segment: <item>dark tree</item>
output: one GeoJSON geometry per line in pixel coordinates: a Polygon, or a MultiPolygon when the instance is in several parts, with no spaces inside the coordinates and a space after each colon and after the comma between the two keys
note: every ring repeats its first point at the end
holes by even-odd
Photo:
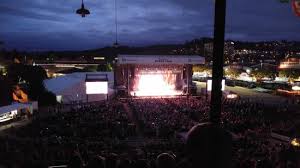
{"type": "Polygon", "coordinates": [[[54,95],[50,92],[48,92],[44,86],[43,80],[47,79],[47,74],[45,70],[41,67],[39,66],[35,66],[19,64],[13,64],[8,67],[8,75],[7,75],[9,80],[13,84],[10,86],[21,84],[25,84],[28,89],[28,96],[30,100],[38,100],[40,105],[54,104],[53,103],[57,101],[56,100],[55,95],[54,95]]]}
{"type": "Polygon", "coordinates": [[[8,105],[11,104],[12,100],[12,91],[11,86],[9,82],[4,77],[0,76],[0,94],[1,92],[0,97],[0,106],[8,105]]]}

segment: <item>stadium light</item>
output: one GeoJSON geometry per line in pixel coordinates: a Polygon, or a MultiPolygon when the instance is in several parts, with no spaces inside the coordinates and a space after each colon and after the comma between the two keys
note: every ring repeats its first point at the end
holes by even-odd
{"type": "Polygon", "coordinates": [[[85,16],[90,14],[90,11],[89,10],[85,8],[83,1],[83,0],[82,1],[81,8],[80,8],[76,11],[76,15],[77,14],[81,15],[81,17],[85,17],[85,16]]]}

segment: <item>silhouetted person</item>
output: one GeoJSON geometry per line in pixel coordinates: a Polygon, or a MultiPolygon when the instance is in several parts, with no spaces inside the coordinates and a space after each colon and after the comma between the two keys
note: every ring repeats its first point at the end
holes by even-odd
{"type": "Polygon", "coordinates": [[[186,159],[177,166],[180,168],[230,168],[232,160],[232,138],[229,132],[226,131],[219,127],[218,125],[210,123],[203,123],[195,126],[189,131],[186,144],[186,159]]]}
{"type": "Polygon", "coordinates": [[[156,168],[174,168],[176,165],[175,158],[171,155],[167,153],[163,153],[159,155],[158,156],[156,160],[156,168]]]}

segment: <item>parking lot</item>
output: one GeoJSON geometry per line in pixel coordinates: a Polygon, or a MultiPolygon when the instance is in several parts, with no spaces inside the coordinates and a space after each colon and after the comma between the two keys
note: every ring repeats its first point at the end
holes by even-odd
{"type": "MultiPolygon", "coordinates": [[[[267,93],[259,92],[254,89],[251,89],[243,87],[237,86],[233,87],[229,86],[226,86],[225,89],[226,90],[232,91],[238,94],[242,99],[247,98],[254,100],[261,101],[265,102],[267,104],[274,105],[284,103],[288,100],[290,100],[290,98],[285,97],[276,95],[271,93],[267,93]]],[[[198,91],[202,89],[200,88],[206,88],[206,83],[204,82],[199,82],[195,81],[195,82],[197,85],[197,89],[198,91]]]]}

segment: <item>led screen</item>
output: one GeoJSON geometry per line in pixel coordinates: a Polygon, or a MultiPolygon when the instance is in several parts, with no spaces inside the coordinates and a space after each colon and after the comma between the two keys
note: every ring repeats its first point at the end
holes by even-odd
{"type": "Polygon", "coordinates": [[[86,82],[86,94],[108,94],[108,84],[105,80],[105,82],[101,81],[102,82],[86,82]]]}

